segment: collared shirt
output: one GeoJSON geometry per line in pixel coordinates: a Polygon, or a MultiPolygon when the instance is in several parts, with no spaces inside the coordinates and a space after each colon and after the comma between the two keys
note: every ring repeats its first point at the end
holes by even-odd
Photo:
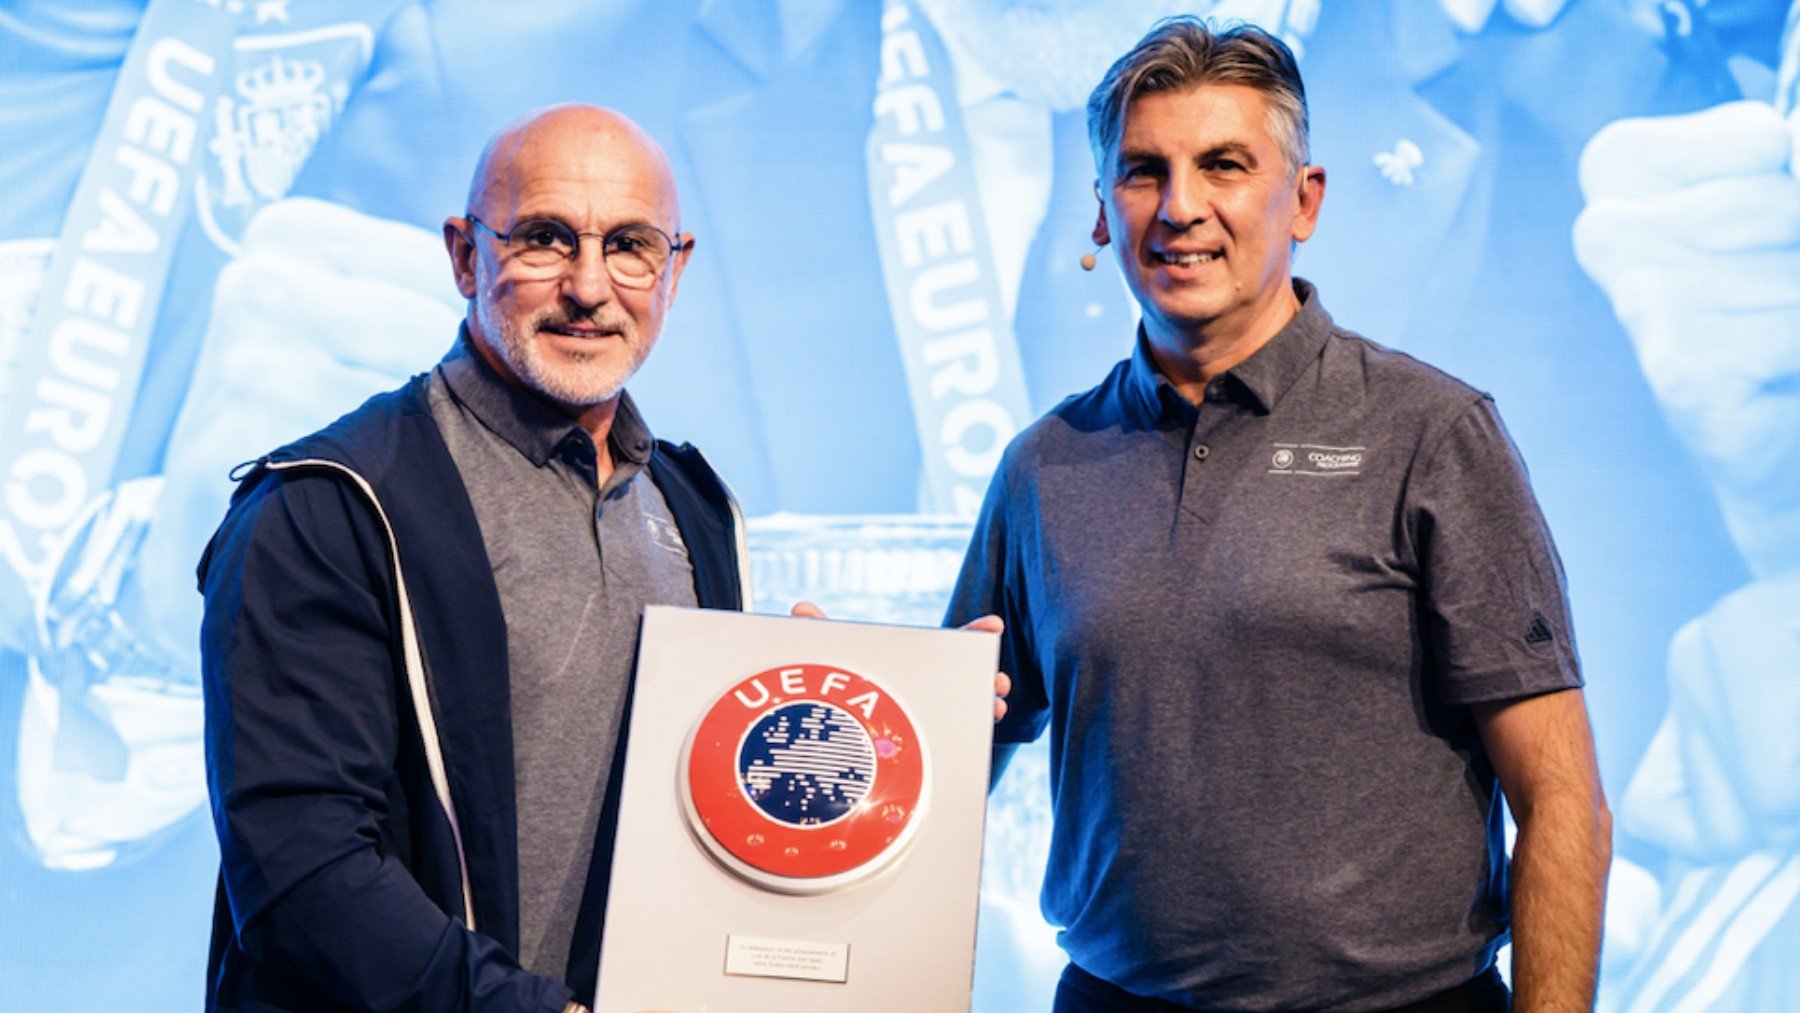
{"type": "Polygon", "coordinates": [[[1210,383],[1200,406],[1183,400],[1140,345],[1096,389],[1064,402],[1010,445],[982,512],[949,615],[953,623],[993,610],[1007,621],[1001,663],[1016,679],[998,741],[1026,742],[1050,727],[1054,822],[1043,904],[1074,963],[1131,991],[1197,1006],[1235,1008],[1379,1008],[1407,1003],[1455,986],[1486,966],[1506,930],[1506,899],[1498,790],[1466,706],[1580,685],[1560,566],[1516,453],[1487,397],[1429,367],[1333,326],[1309,284],[1296,282],[1301,310],[1263,349],[1210,383]]]}
{"type": "Polygon", "coordinates": [[[511,387],[469,348],[466,334],[431,377],[430,406],[470,496],[499,593],[506,624],[519,849],[520,963],[528,970],[561,980],[565,975],[569,942],[583,893],[635,661],[639,620],[646,604],[695,605],[692,564],[665,501],[646,471],[655,443],[628,395],[623,395],[608,438],[614,467],[604,485],[598,481],[597,447],[576,422],[529,392],[511,387]]]}

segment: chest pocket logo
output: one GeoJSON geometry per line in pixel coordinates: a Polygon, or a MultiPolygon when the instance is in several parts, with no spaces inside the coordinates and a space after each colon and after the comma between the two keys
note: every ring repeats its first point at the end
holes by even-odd
{"type": "Polygon", "coordinates": [[[1274,443],[1267,474],[1284,476],[1347,477],[1359,475],[1367,453],[1366,446],[1334,446],[1306,443],[1274,443]]]}

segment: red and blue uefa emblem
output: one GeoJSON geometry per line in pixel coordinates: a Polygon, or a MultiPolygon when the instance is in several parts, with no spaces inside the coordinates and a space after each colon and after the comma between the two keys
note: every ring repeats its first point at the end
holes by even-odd
{"type": "Polygon", "coordinates": [[[908,844],[924,812],[928,784],[924,746],[905,710],[886,689],[868,678],[829,665],[801,664],[773,667],[746,678],[722,694],[699,720],[684,751],[683,802],[692,830],[713,857],[730,871],[763,888],[791,894],[818,894],[863,881],[892,866],[908,844]]]}

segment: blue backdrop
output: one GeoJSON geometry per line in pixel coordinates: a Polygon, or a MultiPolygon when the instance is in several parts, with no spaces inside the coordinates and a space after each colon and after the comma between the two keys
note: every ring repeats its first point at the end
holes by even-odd
{"type": "MultiPolygon", "coordinates": [[[[229,495],[228,470],[429,365],[450,346],[461,310],[438,237],[487,134],[529,108],[570,99],[615,105],[666,143],[698,247],[663,339],[632,388],[657,432],[701,445],[747,507],[763,607],[812,596],[841,617],[936,622],[967,533],[967,515],[1009,434],[1067,394],[1090,386],[1130,347],[1134,310],[1114,269],[1078,270],[1095,211],[1081,105],[1106,66],[1158,17],[1181,10],[1258,21],[1294,45],[1309,87],[1315,160],[1330,172],[1320,230],[1297,259],[1338,321],[1492,391],[1524,453],[1567,566],[1605,778],[1619,819],[1602,1003],[1612,1009],[1779,1009],[1800,985],[1800,550],[1800,200],[1796,4],[1723,0],[1133,0],[544,0],[525,6],[462,0],[6,0],[0,3],[0,840],[0,994],[9,1008],[193,1009],[200,994],[217,856],[205,809],[191,567],[229,495]],[[895,226],[918,211],[951,216],[957,241],[920,251],[895,226]],[[944,114],[920,127],[918,102],[944,114]]],[[[1035,1008],[1061,965],[1035,904],[1047,818],[1042,756],[1025,756],[994,801],[978,963],[978,1009],[1035,1008]]]]}

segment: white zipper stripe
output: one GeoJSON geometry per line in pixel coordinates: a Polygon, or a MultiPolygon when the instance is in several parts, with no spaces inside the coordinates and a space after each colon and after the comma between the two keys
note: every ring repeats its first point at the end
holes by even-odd
{"type": "Polygon", "coordinates": [[[748,545],[746,520],[736,497],[721,478],[720,483],[724,490],[735,528],[734,536],[740,587],[741,611],[748,613],[755,611],[752,588],[750,553],[748,545]]]}
{"type": "Polygon", "coordinates": [[[337,462],[323,459],[307,459],[285,462],[269,462],[265,465],[274,472],[304,467],[326,467],[347,477],[360,489],[379,517],[386,533],[394,574],[400,617],[403,653],[409,690],[434,791],[450,825],[457,853],[466,927],[473,932],[477,929],[473,906],[471,882],[459,823],[451,796],[442,748],[429,695],[415,623],[393,528],[370,484],[354,470],[337,462]]]}

